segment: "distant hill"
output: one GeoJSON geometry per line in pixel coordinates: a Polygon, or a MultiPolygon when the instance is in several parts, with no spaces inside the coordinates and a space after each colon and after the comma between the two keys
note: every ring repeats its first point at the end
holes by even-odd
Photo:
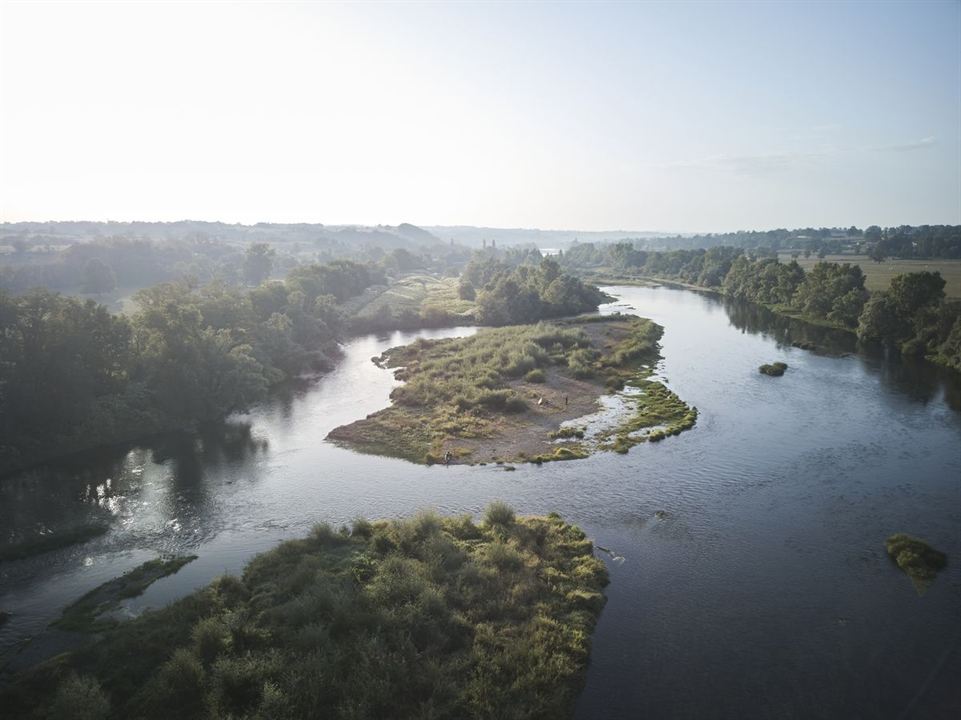
{"type": "Polygon", "coordinates": [[[307,243],[318,248],[335,248],[349,245],[376,246],[389,250],[397,248],[414,249],[418,247],[437,245],[441,242],[438,237],[419,227],[406,223],[396,226],[361,226],[327,225],[316,223],[260,223],[248,225],[186,220],[173,222],[102,222],[80,221],[0,223],[0,245],[7,245],[19,240],[58,246],[64,246],[117,236],[158,241],[190,239],[206,239],[244,245],[255,242],[261,242],[276,246],[292,243],[307,243]]]}
{"type": "Polygon", "coordinates": [[[465,226],[426,226],[424,227],[445,242],[451,239],[456,243],[471,247],[481,247],[485,240],[489,245],[493,239],[498,246],[505,246],[533,244],[540,248],[565,247],[574,242],[601,242],[631,239],[661,237],[667,234],[659,232],[624,230],[598,231],[550,230],[515,228],[500,228],[465,226]]]}

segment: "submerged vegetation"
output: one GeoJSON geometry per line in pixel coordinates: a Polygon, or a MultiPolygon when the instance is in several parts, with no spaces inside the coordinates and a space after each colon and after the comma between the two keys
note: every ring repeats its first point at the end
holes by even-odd
{"type": "Polygon", "coordinates": [[[759,368],[759,373],[775,377],[783,376],[788,366],[785,362],[775,362],[771,364],[762,364],[759,368]]]}
{"type": "Polygon", "coordinates": [[[22,718],[55,717],[60,709],[94,708],[88,718],[364,718],[553,718],[569,716],[587,666],[591,632],[604,603],[605,568],[582,531],[555,516],[518,518],[509,506],[494,502],[479,525],[468,516],[445,519],[428,511],[406,521],[355,521],[351,530],[318,526],[308,538],[287,542],[250,562],[241,577],[226,576],[173,605],[106,629],[99,641],[24,674],[0,696],[5,711],[22,718]]]}
{"type": "Polygon", "coordinates": [[[947,558],[945,554],[934,549],[923,541],[903,533],[899,533],[889,536],[885,543],[887,553],[898,566],[903,571],[909,576],[919,594],[924,594],[935,578],[938,572],[946,566],[947,558]]]}
{"type": "Polygon", "coordinates": [[[642,389],[630,398],[639,408],[622,432],[624,446],[650,439],[636,430],[663,425],[665,434],[674,434],[693,425],[697,414],[661,384],[645,379],[656,359],[661,328],[646,318],[613,315],[483,330],[468,338],[422,340],[388,351],[376,361],[385,366],[399,368],[395,375],[406,383],[391,392],[392,406],[331,432],[329,437],[361,451],[394,456],[425,463],[483,459],[481,453],[490,453],[490,460],[543,462],[587,457],[590,449],[578,443],[556,448],[551,441],[585,437],[583,430],[560,427],[560,423],[593,411],[597,398],[606,392],[621,390],[627,382],[642,389]]]}
{"type": "Polygon", "coordinates": [[[102,628],[114,622],[99,617],[117,608],[118,601],[139,596],[154,582],[159,579],[175,573],[185,565],[195,560],[197,555],[169,558],[159,558],[146,562],[134,569],[94,589],[66,608],[61,617],[55,624],[60,629],[76,631],[90,631],[102,628]]]}

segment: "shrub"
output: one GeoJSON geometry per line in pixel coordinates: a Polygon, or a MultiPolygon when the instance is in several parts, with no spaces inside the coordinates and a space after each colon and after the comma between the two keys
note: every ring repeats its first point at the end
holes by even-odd
{"type": "Polygon", "coordinates": [[[110,712],[110,703],[96,678],[85,675],[71,674],[61,682],[54,695],[49,714],[50,719],[69,718],[73,720],[101,720],[107,718],[110,712]]]}
{"type": "Polygon", "coordinates": [[[353,521],[351,529],[351,535],[364,538],[369,538],[373,533],[373,527],[370,522],[363,518],[358,518],[353,521]]]}
{"type": "Polygon", "coordinates": [[[485,560],[490,563],[500,571],[511,572],[519,570],[523,567],[524,561],[523,557],[517,549],[511,545],[503,542],[493,542],[485,547],[485,560]]]}
{"type": "Polygon", "coordinates": [[[516,519],[515,512],[511,506],[501,501],[495,501],[490,503],[485,511],[485,524],[490,527],[501,528],[507,529],[514,524],[516,519]]]}
{"type": "Polygon", "coordinates": [[[157,683],[159,687],[152,702],[160,707],[166,708],[170,715],[176,717],[198,717],[204,712],[205,671],[199,659],[191,652],[185,648],[177,648],[171,657],[160,669],[157,683]]]}
{"type": "Polygon", "coordinates": [[[546,382],[546,378],[544,373],[540,368],[529,371],[524,377],[524,381],[532,383],[542,383],[546,382]]]}
{"type": "Polygon", "coordinates": [[[766,375],[777,377],[782,376],[788,367],[787,363],[780,362],[776,362],[772,364],[764,364],[759,367],[759,372],[766,375]]]}
{"type": "Polygon", "coordinates": [[[201,620],[193,627],[191,634],[194,650],[198,658],[206,665],[212,664],[220,654],[226,651],[230,644],[229,630],[222,620],[216,617],[209,617],[201,620]]]}

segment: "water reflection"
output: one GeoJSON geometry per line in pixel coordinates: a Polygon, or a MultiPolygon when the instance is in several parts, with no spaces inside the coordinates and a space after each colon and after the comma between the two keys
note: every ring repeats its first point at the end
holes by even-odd
{"type": "Polygon", "coordinates": [[[774,340],[778,347],[803,347],[817,353],[839,356],[857,353],[865,371],[877,375],[883,384],[921,403],[944,399],[953,410],[961,412],[961,374],[921,359],[900,356],[897,352],[876,346],[860,344],[853,333],[815,325],[778,314],[760,306],[728,298],[710,299],[722,305],[732,326],[746,332],[774,340]]]}

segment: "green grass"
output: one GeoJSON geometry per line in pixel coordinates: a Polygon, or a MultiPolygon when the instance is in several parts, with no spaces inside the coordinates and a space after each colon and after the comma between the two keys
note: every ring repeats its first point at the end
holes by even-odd
{"type": "MultiPolygon", "coordinates": [[[[934,260],[898,259],[888,259],[881,263],[876,262],[866,255],[828,255],[823,260],[828,262],[858,264],[865,275],[865,286],[869,291],[888,290],[891,279],[900,274],[921,272],[926,270],[940,272],[946,282],[945,291],[947,298],[961,298],[961,260],[949,259],[934,260]]],[[[813,254],[810,258],[799,257],[797,261],[806,272],[821,260],[813,254]]],[[[790,262],[792,257],[783,253],[779,255],[780,262],[790,262]]]]}
{"type": "Polygon", "coordinates": [[[98,616],[116,607],[120,600],[139,596],[156,580],[175,573],[183,566],[196,559],[197,556],[186,556],[167,559],[154,559],[143,564],[119,577],[105,583],[86,594],[64,610],[61,618],[53,624],[61,629],[82,632],[89,632],[102,629],[114,621],[104,620],[98,616]]]}
{"type": "Polygon", "coordinates": [[[0,561],[8,561],[17,560],[48,552],[71,545],[84,542],[104,534],[109,530],[109,523],[90,523],[65,530],[43,535],[36,536],[17,543],[0,546],[0,561]]]}
{"type": "Polygon", "coordinates": [[[939,571],[945,567],[947,560],[946,554],[934,549],[923,541],[903,533],[899,533],[889,536],[885,543],[887,553],[900,569],[908,575],[915,587],[919,595],[923,595],[927,590],[939,571]]]}
{"type": "Polygon", "coordinates": [[[94,644],[20,676],[0,696],[0,706],[16,717],[43,718],[63,707],[94,706],[102,717],[324,718],[552,718],[569,716],[583,681],[590,649],[590,634],[605,601],[606,570],[582,531],[553,515],[546,517],[517,517],[510,507],[496,502],[479,525],[468,516],[444,518],[428,511],[403,521],[354,522],[352,530],[335,531],[322,524],[307,538],[287,542],[251,561],[240,578],[227,576],[169,607],[110,628],[94,644]]]}
{"type": "MultiPolygon", "coordinates": [[[[356,422],[334,429],[328,437],[358,451],[399,457],[416,462],[440,462],[449,443],[458,439],[494,438],[507,432],[503,425],[509,421],[512,434],[535,420],[528,412],[530,398],[518,390],[519,380],[540,384],[547,380],[548,371],[570,378],[589,380],[594,384],[577,386],[583,391],[595,393],[622,388],[627,381],[650,372],[640,367],[643,360],[650,364],[656,359],[662,329],[648,319],[616,315],[599,318],[591,316],[563,321],[484,329],[469,338],[422,340],[389,350],[376,360],[381,366],[400,368],[395,375],[406,382],[391,393],[392,406],[356,422]]],[[[541,454],[528,459],[533,462],[586,457],[587,450],[570,448],[570,454],[541,454]]],[[[556,431],[543,439],[566,436],[556,431]]],[[[652,402],[659,400],[656,390],[650,395],[652,402]]],[[[517,459],[509,453],[504,459],[517,459]]]]}
{"type": "Polygon", "coordinates": [[[601,438],[601,447],[623,454],[628,452],[631,447],[644,442],[658,442],[668,437],[675,436],[691,428],[696,424],[698,413],[697,408],[689,406],[675,393],[659,382],[646,379],[634,379],[631,384],[641,389],[642,397],[638,400],[636,413],[614,431],[601,438]]]}
{"type": "Polygon", "coordinates": [[[367,295],[355,301],[346,304],[351,326],[359,331],[430,326],[442,326],[460,324],[474,324],[475,302],[461,299],[458,294],[459,279],[420,274],[407,276],[393,283],[381,292],[371,297],[367,295]]]}

